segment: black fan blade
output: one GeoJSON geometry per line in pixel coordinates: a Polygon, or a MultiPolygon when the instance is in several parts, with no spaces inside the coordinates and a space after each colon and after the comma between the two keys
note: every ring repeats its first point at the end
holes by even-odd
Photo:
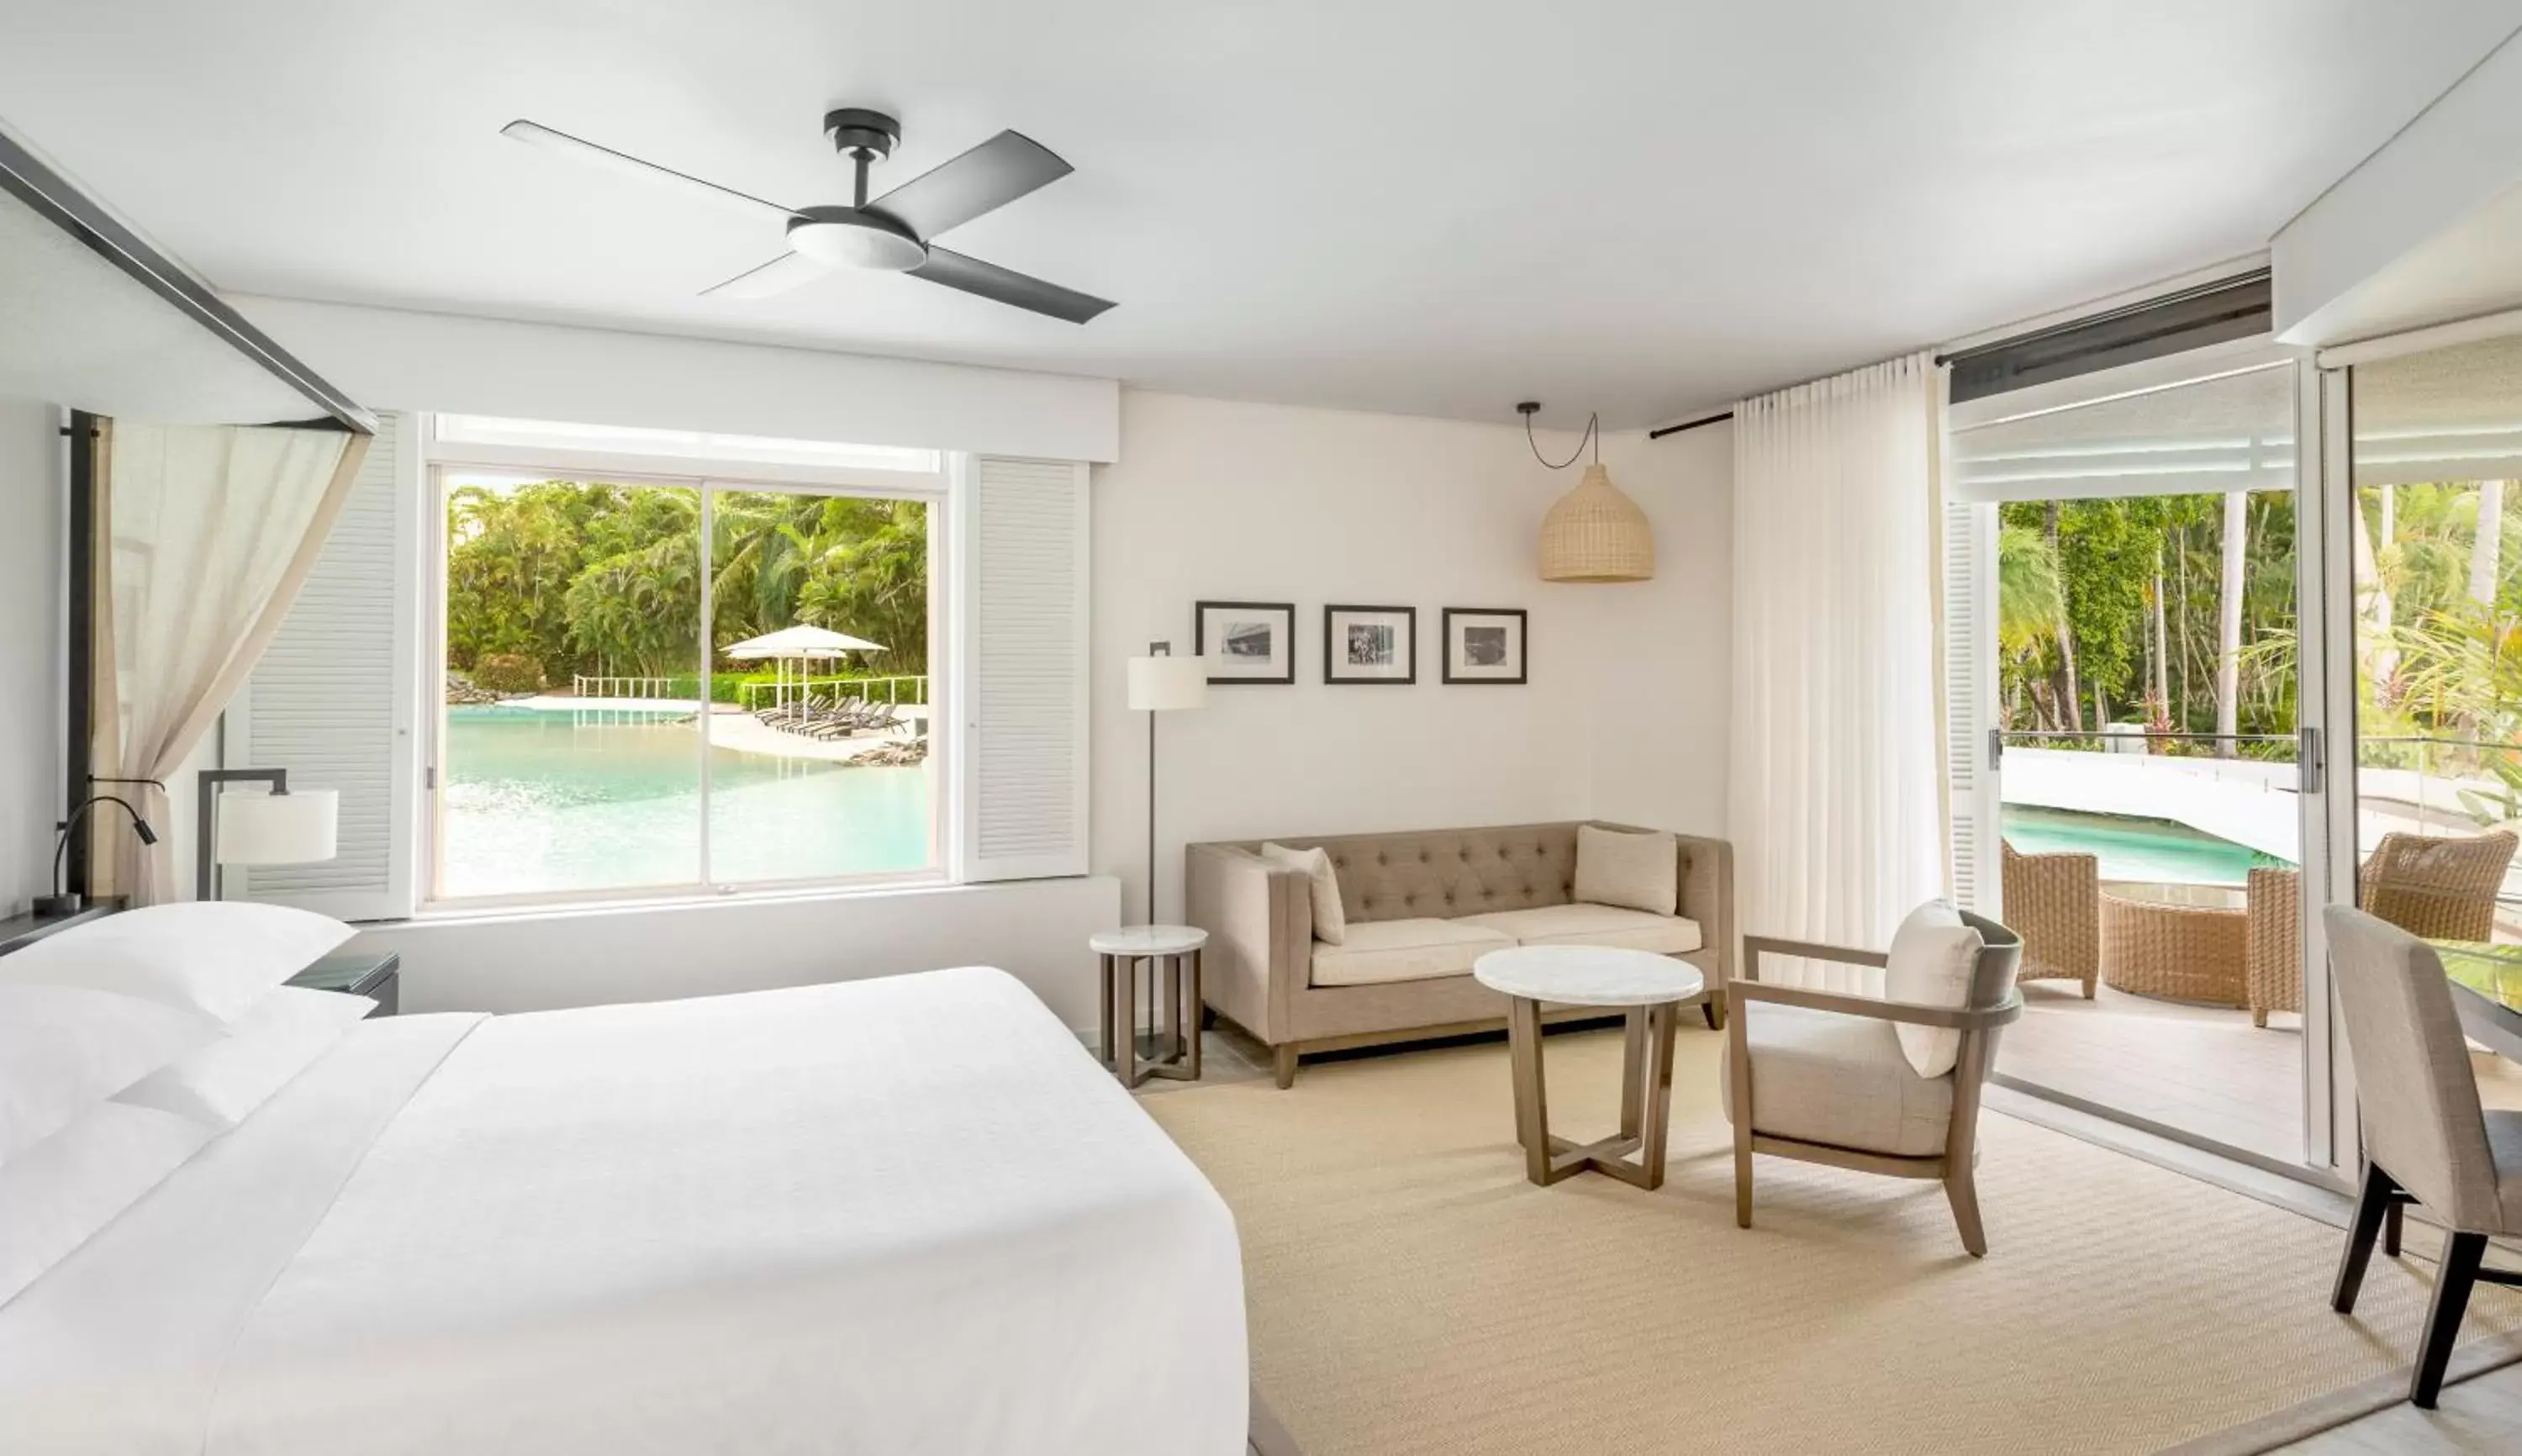
{"type": "Polygon", "coordinates": [[[796,287],[827,276],[830,270],[824,265],[793,251],[702,291],[702,297],[752,299],[771,297],[796,287]]]}
{"type": "Polygon", "coordinates": [[[1023,135],[1009,129],[872,201],[868,206],[904,222],[923,241],[997,209],[1068,174],[1074,169],[1059,157],[1023,135]]]}
{"type": "Polygon", "coordinates": [[[649,181],[677,185],[693,195],[709,197],[717,201],[740,203],[783,216],[795,215],[791,209],[664,167],[522,118],[501,127],[502,134],[516,140],[542,147],[576,160],[649,181]]]}
{"type": "Polygon", "coordinates": [[[909,275],[1072,323],[1084,324],[1115,305],[1107,302],[942,248],[930,247],[926,263],[909,271],[909,275]]]}

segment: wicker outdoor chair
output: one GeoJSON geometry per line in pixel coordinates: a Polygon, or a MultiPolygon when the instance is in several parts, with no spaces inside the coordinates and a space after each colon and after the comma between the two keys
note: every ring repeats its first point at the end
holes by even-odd
{"type": "MultiPolygon", "coordinates": [[[[2482,941],[2493,939],[2497,898],[2520,840],[2508,830],[2474,836],[2427,836],[2396,832],[2385,834],[2359,873],[2359,898],[2365,912],[2423,939],[2482,941]]],[[[2249,872],[2249,936],[2245,955],[2249,1004],[2255,1025],[2265,1026],[2269,1010],[2301,1010],[2302,991],[2298,871],[2264,868],[2249,872]]]]}
{"type": "Polygon", "coordinates": [[[2093,999],[2100,966],[2100,904],[2098,857],[2087,853],[2022,854],[2001,840],[2003,912],[2005,923],[2022,937],[2023,949],[2017,982],[2037,979],[2067,979],[2080,982],[2084,999],[2093,999]]]}

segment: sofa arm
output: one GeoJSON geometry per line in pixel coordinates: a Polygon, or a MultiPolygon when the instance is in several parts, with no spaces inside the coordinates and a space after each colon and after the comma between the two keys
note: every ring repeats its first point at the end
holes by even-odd
{"type": "Polygon", "coordinates": [[[1263,1041],[1274,1045],[1291,1036],[1290,1006],[1294,990],[1305,983],[1312,950],[1310,881],[1297,871],[1274,866],[1247,850],[1226,844],[1193,844],[1187,847],[1186,879],[1187,918],[1210,935],[1201,965],[1205,1002],[1263,1041]]]}
{"type": "Polygon", "coordinates": [[[1682,834],[1676,836],[1682,858],[1678,914],[1700,924],[1704,946],[1714,952],[1716,972],[1711,991],[1739,977],[1739,944],[1737,939],[1733,846],[1725,839],[1682,834]]]}

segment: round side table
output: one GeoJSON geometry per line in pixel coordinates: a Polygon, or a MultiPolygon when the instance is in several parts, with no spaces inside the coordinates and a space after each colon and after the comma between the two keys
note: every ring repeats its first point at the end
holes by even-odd
{"type": "Polygon", "coordinates": [[[1676,1016],[1679,1007],[1706,995],[1703,973],[1687,963],[1641,951],[1578,946],[1530,946],[1486,953],[1473,963],[1477,982],[1508,997],[1510,1046],[1517,1131],[1530,1182],[1545,1187],[1581,1171],[1596,1171],[1652,1192],[1664,1178],[1676,1016]],[[1612,1137],[1581,1145],[1549,1132],[1543,1065],[1541,1005],[1623,1009],[1627,1019],[1620,1131],[1612,1137]]]}
{"type": "Polygon", "coordinates": [[[1126,1087],[1137,1087],[1150,1076],[1196,1081],[1201,1075],[1199,1029],[1202,1003],[1201,956],[1208,934],[1201,928],[1179,925],[1143,925],[1098,933],[1090,939],[1090,949],[1098,955],[1100,980],[1100,1057],[1126,1087]],[[1151,966],[1150,982],[1161,979],[1159,1043],[1154,1057],[1144,1065],[1140,1061],[1137,1042],[1139,963],[1151,966]]]}

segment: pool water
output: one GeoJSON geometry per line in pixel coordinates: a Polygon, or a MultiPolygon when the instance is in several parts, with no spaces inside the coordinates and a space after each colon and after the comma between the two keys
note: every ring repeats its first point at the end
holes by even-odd
{"type": "Polygon", "coordinates": [[[917,870],[932,865],[930,767],[867,767],[710,747],[709,866],[702,867],[699,726],[675,715],[578,713],[500,706],[447,708],[442,795],[440,895],[457,897],[799,879],[917,870]]]}
{"type": "Polygon", "coordinates": [[[2009,804],[2003,806],[2001,822],[2004,837],[2020,853],[2080,852],[2098,855],[2101,879],[2243,886],[2250,868],[2292,864],[2173,822],[2094,814],[2009,804]]]}

